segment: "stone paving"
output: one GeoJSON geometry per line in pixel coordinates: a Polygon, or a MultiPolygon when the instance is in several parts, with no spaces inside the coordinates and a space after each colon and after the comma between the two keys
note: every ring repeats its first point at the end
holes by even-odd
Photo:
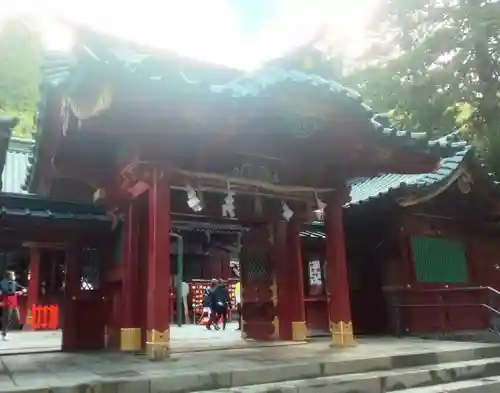
{"type": "Polygon", "coordinates": [[[175,353],[167,360],[159,362],[151,362],[143,357],[116,353],[92,353],[82,354],[54,353],[0,356],[0,392],[38,392],[65,393],[74,392],[111,393],[186,392],[198,390],[204,386],[239,386],[247,384],[271,382],[276,376],[300,379],[311,377],[321,369],[322,373],[358,372],[366,369],[366,362],[382,363],[389,368],[396,359],[398,367],[403,367],[408,355],[421,355],[425,360],[434,359],[452,362],[454,354],[461,352],[467,358],[469,351],[499,349],[491,344],[481,344],[410,339],[360,339],[357,347],[338,349],[331,348],[328,340],[320,340],[305,344],[289,346],[257,347],[241,349],[175,353]],[[365,369],[355,370],[359,365],[363,360],[365,369]]]}
{"type": "MultiPolygon", "coordinates": [[[[255,343],[249,343],[241,338],[241,332],[236,331],[237,324],[229,324],[225,331],[210,331],[201,326],[191,325],[185,325],[181,327],[173,326],[171,329],[171,348],[173,353],[199,351],[217,349],[230,349],[252,347],[257,346],[267,346],[272,344],[267,342],[255,343]]],[[[62,331],[14,331],[9,334],[9,341],[6,342],[0,341],[0,355],[56,351],[61,350],[62,335],[62,331]]],[[[281,343],[281,345],[290,345],[295,343],[281,343]]],[[[271,345],[275,346],[276,342],[271,345]]]]}

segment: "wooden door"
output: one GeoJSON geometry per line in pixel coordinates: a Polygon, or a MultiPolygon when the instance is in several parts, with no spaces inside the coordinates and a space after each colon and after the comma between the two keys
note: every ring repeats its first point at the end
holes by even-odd
{"type": "Polygon", "coordinates": [[[103,263],[102,250],[87,247],[76,250],[74,257],[69,257],[66,262],[66,312],[64,317],[63,336],[63,350],[71,351],[92,350],[104,349],[106,345],[107,301],[102,285],[102,267],[103,263]]]}
{"type": "Polygon", "coordinates": [[[243,334],[245,338],[259,340],[272,340],[278,338],[277,313],[277,293],[275,277],[275,270],[272,262],[271,253],[273,241],[272,228],[265,225],[261,225],[250,230],[242,236],[242,248],[240,252],[241,287],[243,323],[243,334]]]}

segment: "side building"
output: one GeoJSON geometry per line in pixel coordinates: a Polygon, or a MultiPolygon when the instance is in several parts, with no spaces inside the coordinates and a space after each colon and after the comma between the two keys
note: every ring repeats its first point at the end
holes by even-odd
{"type": "MultiPolygon", "coordinates": [[[[0,194],[0,274],[3,275],[7,270],[14,271],[18,282],[29,290],[26,295],[20,297],[20,326],[29,325],[31,321],[31,306],[36,305],[48,305],[57,306],[58,312],[57,326],[63,329],[63,350],[70,350],[103,348],[105,340],[103,332],[95,335],[79,323],[79,309],[92,306],[92,297],[99,293],[102,298],[104,290],[100,285],[100,277],[104,274],[102,261],[107,258],[104,245],[115,244],[118,238],[113,231],[113,222],[103,209],[87,204],[57,200],[28,193],[22,189],[27,169],[32,164],[33,142],[10,138],[15,121],[0,118],[0,161],[2,173],[2,190],[0,194]],[[80,291],[67,292],[66,283],[70,277],[80,291]],[[75,248],[85,250],[82,254],[75,255],[75,248]]],[[[92,308],[94,318],[104,320],[107,313],[105,304],[100,308],[92,308]]]]}
{"type": "MultiPolygon", "coordinates": [[[[500,189],[484,164],[476,155],[473,149],[453,133],[446,137],[457,147],[457,153],[441,160],[435,172],[420,174],[399,174],[389,173],[367,178],[357,178],[350,181],[350,202],[344,206],[344,220],[352,312],[355,330],[359,334],[403,334],[449,332],[494,328],[500,311],[500,245],[497,240],[500,234],[500,189]]],[[[324,293],[311,292],[309,287],[314,280],[309,277],[309,266],[324,260],[324,242],[321,238],[321,226],[313,226],[317,238],[304,240],[305,304],[310,330],[328,330],[328,323],[324,316],[326,308],[324,293]]]]}

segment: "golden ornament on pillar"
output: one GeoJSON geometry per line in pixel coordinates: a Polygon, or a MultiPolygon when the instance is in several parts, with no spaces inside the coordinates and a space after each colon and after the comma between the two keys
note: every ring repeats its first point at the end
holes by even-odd
{"type": "Polygon", "coordinates": [[[26,320],[26,324],[30,327],[32,326],[33,317],[32,314],[31,309],[28,309],[27,312],[26,320]]]}
{"type": "Polygon", "coordinates": [[[341,321],[337,323],[333,322],[330,322],[330,328],[332,339],[332,346],[337,347],[342,347],[353,346],[358,345],[354,339],[353,330],[353,326],[351,321],[345,322],[341,321]]]}
{"type": "Polygon", "coordinates": [[[298,321],[296,322],[292,322],[292,341],[306,341],[308,336],[308,330],[305,321],[298,321]]]}
{"type": "Polygon", "coordinates": [[[120,351],[132,352],[141,351],[141,328],[122,328],[120,331],[120,351]]]}
{"type": "Polygon", "coordinates": [[[271,337],[274,340],[279,340],[280,336],[280,322],[278,317],[276,315],[273,319],[272,326],[273,324],[273,333],[271,337]]]}
{"type": "Polygon", "coordinates": [[[147,334],[146,350],[148,358],[151,360],[159,360],[164,359],[168,357],[169,349],[170,333],[168,328],[164,332],[157,330],[153,329],[148,331],[147,334]]]}

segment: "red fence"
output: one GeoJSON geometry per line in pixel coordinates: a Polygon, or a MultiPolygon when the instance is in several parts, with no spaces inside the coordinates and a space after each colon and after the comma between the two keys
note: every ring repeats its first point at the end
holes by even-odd
{"type": "Polygon", "coordinates": [[[37,330],[43,329],[50,330],[54,330],[58,328],[59,324],[59,305],[33,305],[31,309],[31,319],[28,321],[32,329],[37,330]]]}

